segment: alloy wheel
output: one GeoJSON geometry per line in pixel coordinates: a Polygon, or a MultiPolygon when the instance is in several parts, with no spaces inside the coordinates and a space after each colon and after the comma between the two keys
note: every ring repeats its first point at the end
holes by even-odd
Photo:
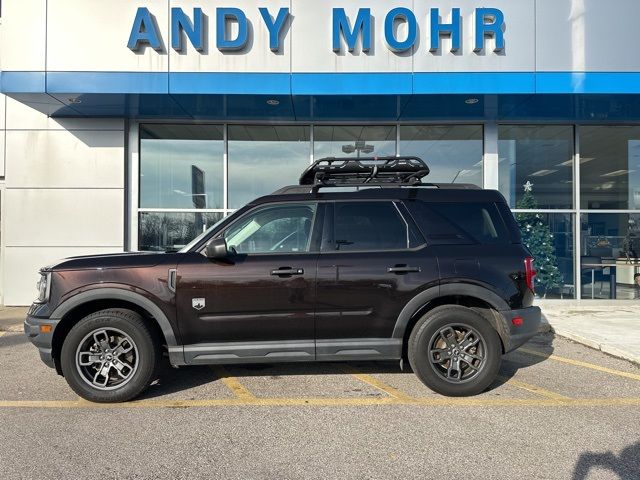
{"type": "Polygon", "coordinates": [[[430,339],[428,353],[430,366],[439,376],[448,382],[455,383],[463,383],[469,381],[480,373],[485,364],[486,346],[485,340],[479,332],[470,326],[462,324],[449,324],[439,329],[430,339]]]}
{"type": "Polygon", "coordinates": [[[76,351],[76,367],[83,381],[92,387],[101,390],[112,390],[120,388],[130,381],[134,376],[138,366],[139,358],[137,346],[130,336],[121,330],[113,328],[99,328],[86,335],[80,343],[76,351]]]}

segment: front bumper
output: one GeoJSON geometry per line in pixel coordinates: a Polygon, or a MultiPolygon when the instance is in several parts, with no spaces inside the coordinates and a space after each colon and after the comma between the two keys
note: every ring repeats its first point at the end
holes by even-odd
{"type": "Polygon", "coordinates": [[[28,315],[24,323],[24,332],[27,337],[38,349],[41,358],[44,363],[51,368],[55,368],[55,363],[52,354],[52,343],[54,331],[60,320],[53,320],[46,318],[39,318],[28,315]],[[51,332],[43,333],[40,330],[40,326],[45,324],[52,326],[51,332]]]}
{"type": "Polygon", "coordinates": [[[501,312],[505,318],[509,329],[509,340],[508,345],[505,345],[505,353],[511,352],[525,343],[539,332],[539,327],[541,323],[541,311],[539,307],[533,306],[523,309],[504,311],[501,312]],[[522,325],[514,325],[513,319],[517,317],[522,319],[522,325]]]}

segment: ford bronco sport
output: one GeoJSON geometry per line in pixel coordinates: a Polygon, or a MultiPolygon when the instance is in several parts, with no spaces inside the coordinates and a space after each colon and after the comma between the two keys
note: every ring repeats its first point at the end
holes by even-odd
{"type": "Polygon", "coordinates": [[[236,363],[371,360],[407,360],[418,377],[432,390],[448,396],[476,395],[486,389],[497,377],[502,355],[516,348],[537,333],[541,311],[533,305],[533,261],[502,194],[469,185],[423,183],[430,169],[415,156],[362,159],[325,159],[314,162],[302,175],[298,184],[256,200],[219,222],[176,253],[136,253],[75,257],[42,269],[36,298],[23,325],[27,336],[38,348],[43,361],[64,376],[75,393],[93,402],[123,402],[138,396],[152,381],[164,353],[173,366],[236,363]]]}

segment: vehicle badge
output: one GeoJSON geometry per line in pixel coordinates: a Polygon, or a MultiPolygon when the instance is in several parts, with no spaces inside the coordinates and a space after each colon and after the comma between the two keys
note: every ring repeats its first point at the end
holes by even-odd
{"type": "Polygon", "coordinates": [[[192,301],[192,307],[197,310],[200,310],[204,308],[205,306],[205,298],[193,298],[192,301]]]}

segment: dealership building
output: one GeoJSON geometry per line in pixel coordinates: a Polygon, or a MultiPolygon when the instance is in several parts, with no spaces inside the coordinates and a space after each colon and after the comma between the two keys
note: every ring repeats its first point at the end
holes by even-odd
{"type": "Polygon", "coordinates": [[[204,229],[254,198],[296,182],[301,172],[312,160],[332,156],[418,155],[431,167],[430,182],[470,183],[502,191],[514,213],[552,242],[560,281],[538,293],[549,298],[631,300],[638,294],[634,284],[640,244],[640,8],[638,0],[445,0],[419,1],[345,0],[232,0],[225,2],[190,0],[22,0],[2,3],[0,17],[0,305],[27,305],[33,300],[38,268],[63,257],[95,253],[179,248],[204,229]]]}

